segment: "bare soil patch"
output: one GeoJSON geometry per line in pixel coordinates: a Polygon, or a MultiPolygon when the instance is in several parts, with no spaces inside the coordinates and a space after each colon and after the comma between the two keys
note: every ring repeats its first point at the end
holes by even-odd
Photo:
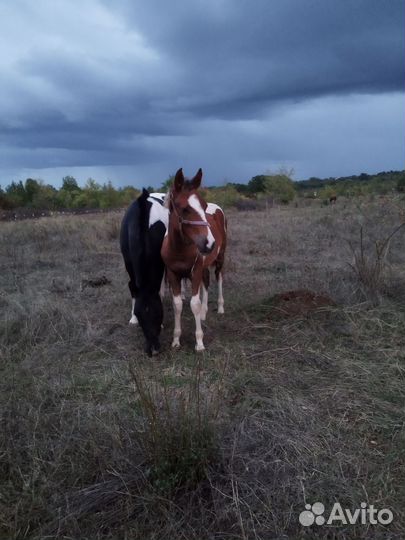
{"type": "Polygon", "coordinates": [[[320,294],[304,289],[298,289],[277,294],[272,299],[274,309],[277,314],[288,317],[300,315],[304,316],[323,308],[335,306],[336,304],[330,297],[324,294],[320,294]]]}

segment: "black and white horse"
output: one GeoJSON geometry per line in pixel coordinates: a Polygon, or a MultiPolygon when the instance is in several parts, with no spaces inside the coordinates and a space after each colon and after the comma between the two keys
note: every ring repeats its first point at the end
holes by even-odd
{"type": "Polygon", "coordinates": [[[160,348],[159,336],[163,319],[163,306],[160,292],[163,286],[164,266],[161,256],[161,250],[162,242],[168,226],[168,211],[163,205],[165,194],[156,193],[150,194],[144,189],[140,197],[131,204],[124,217],[121,225],[120,242],[121,250],[130,280],[128,284],[132,299],[131,318],[129,323],[141,325],[146,341],[145,350],[150,356],[159,352],[160,348]]]}

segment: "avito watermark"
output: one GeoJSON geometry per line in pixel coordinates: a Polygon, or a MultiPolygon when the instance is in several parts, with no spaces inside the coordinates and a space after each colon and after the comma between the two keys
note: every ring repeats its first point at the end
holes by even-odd
{"type": "Polygon", "coordinates": [[[299,518],[300,523],[304,526],[310,526],[314,524],[319,525],[347,525],[359,523],[364,525],[369,524],[374,525],[378,524],[387,525],[393,521],[393,515],[392,511],[386,508],[378,509],[372,505],[362,502],[358,508],[353,511],[347,508],[343,508],[339,502],[335,502],[330,512],[329,516],[325,516],[325,507],[323,503],[316,501],[313,505],[305,504],[305,510],[300,513],[299,518]]]}

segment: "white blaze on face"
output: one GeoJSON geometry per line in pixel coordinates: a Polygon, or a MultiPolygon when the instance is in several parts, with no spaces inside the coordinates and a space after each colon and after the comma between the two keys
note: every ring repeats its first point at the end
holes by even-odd
{"type": "MultiPolygon", "coordinates": [[[[201,221],[207,221],[207,219],[204,211],[197,196],[194,194],[188,198],[188,202],[191,208],[193,208],[199,215],[201,219],[201,221]]],[[[211,249],[215,241],[215,240],[212,233],[210,228],[208,226],[207,228],[207,249],[211,249]]]]}

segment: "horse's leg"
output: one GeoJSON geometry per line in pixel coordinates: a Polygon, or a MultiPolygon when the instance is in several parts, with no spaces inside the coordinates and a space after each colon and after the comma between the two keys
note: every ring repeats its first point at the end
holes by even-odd
{"type": "Polygon", "coordinates": [[[220,314],[224,314],[224,307],[223,288],[223,280],[222,271],[220,271],[218,277],[218,313],[220,314]]]}
{"type": "Polygon", "coordinates": [[[135,307],[136,293],[136,287],[131,279],[128,283],[128,287],[129,287],[132,299],[131,316],[130,321],[129,319],[129,324],[137,325],[138,323],[137,317],[135,315],[134,311],[135,307]]]}
{"type": "Polygon", "coordinates": [[[161,283],[161,284],[159,293],[162,303],[165,296],[166,288],[166,279],[165,272],[164,272],[161,283]]]}
{"type": "Polygon", "coordinates": [[[204,284],[203,283],[202,290],[202,297],[201,316],[201,320],[205,322],[207,314],[208,308],[208,291],[204,284]]]}
{"type": "Polygon", "coordinates": [[[202,269],[196,276],[196,271],[192,278],[192,295],[190,303],[190,306],[194,316],[195,320],[196,329],[195,334],[196,340],[195,351],[203,351],[205,348],[203,342],[203,333],[201,323],[201,310],[202,306],[200,296],[200,287],[202,280],[202,269]]]}
{"type": "Polygon", "coordinates": [[[183,302],[181,295],[181,279],[177,277],[174,273],[168,270],[168,274],[169,282],[171,287],[173,298],[173,307],[175,320],[174,324],[174,328],[172,346],[173,348],[180,347],[181,325],[181,317],[183,302]]]}
{"type": "Polygon", "coordinates": [[[222,264],[217,263],[215,273],[218,285],[218,313],[220,314],[224,314],[224,308],[223,287],[222,265],[222,264]]]}
{"type": "Polygon", "coordinates": [[[181,316],[183,304],[183,301],[180,294],[176,295],[173,294],[173,306],[175,318],[172,346],[173,348],[180,347],[181,325],[181,316]]]}
{"type": "MultiPolygon", "coordinates": [[[[159,294],[162,304],[166,293],[166,271],[164,271],[163,275],[159,292],[159,294]]],[[[162,328],[164,328],[164,324],[162,322],[161,327],[162,328]]]]}
{"type": "Polygon", "coordinates": [[[185,300],[186,298],[186,280],[184,277],[181,281],[181,296],[182,300],[185,300]]]}
{"type": "Polygon", "coordinates": [[[134,313],[135,305],[135,298],[132,298],[131,316],[130,321],[129,319],[129,324],[137,325],[138,323],[137,317],[136,317],[134,313]]]}
{"type": "Polygon", "coordinates": [[[210,279],[209,268],[205,268],[203,271],[203,277],[202,296],[201,317],[201,321],[205,321],[208,309],[208,290],[210,279]]]}

